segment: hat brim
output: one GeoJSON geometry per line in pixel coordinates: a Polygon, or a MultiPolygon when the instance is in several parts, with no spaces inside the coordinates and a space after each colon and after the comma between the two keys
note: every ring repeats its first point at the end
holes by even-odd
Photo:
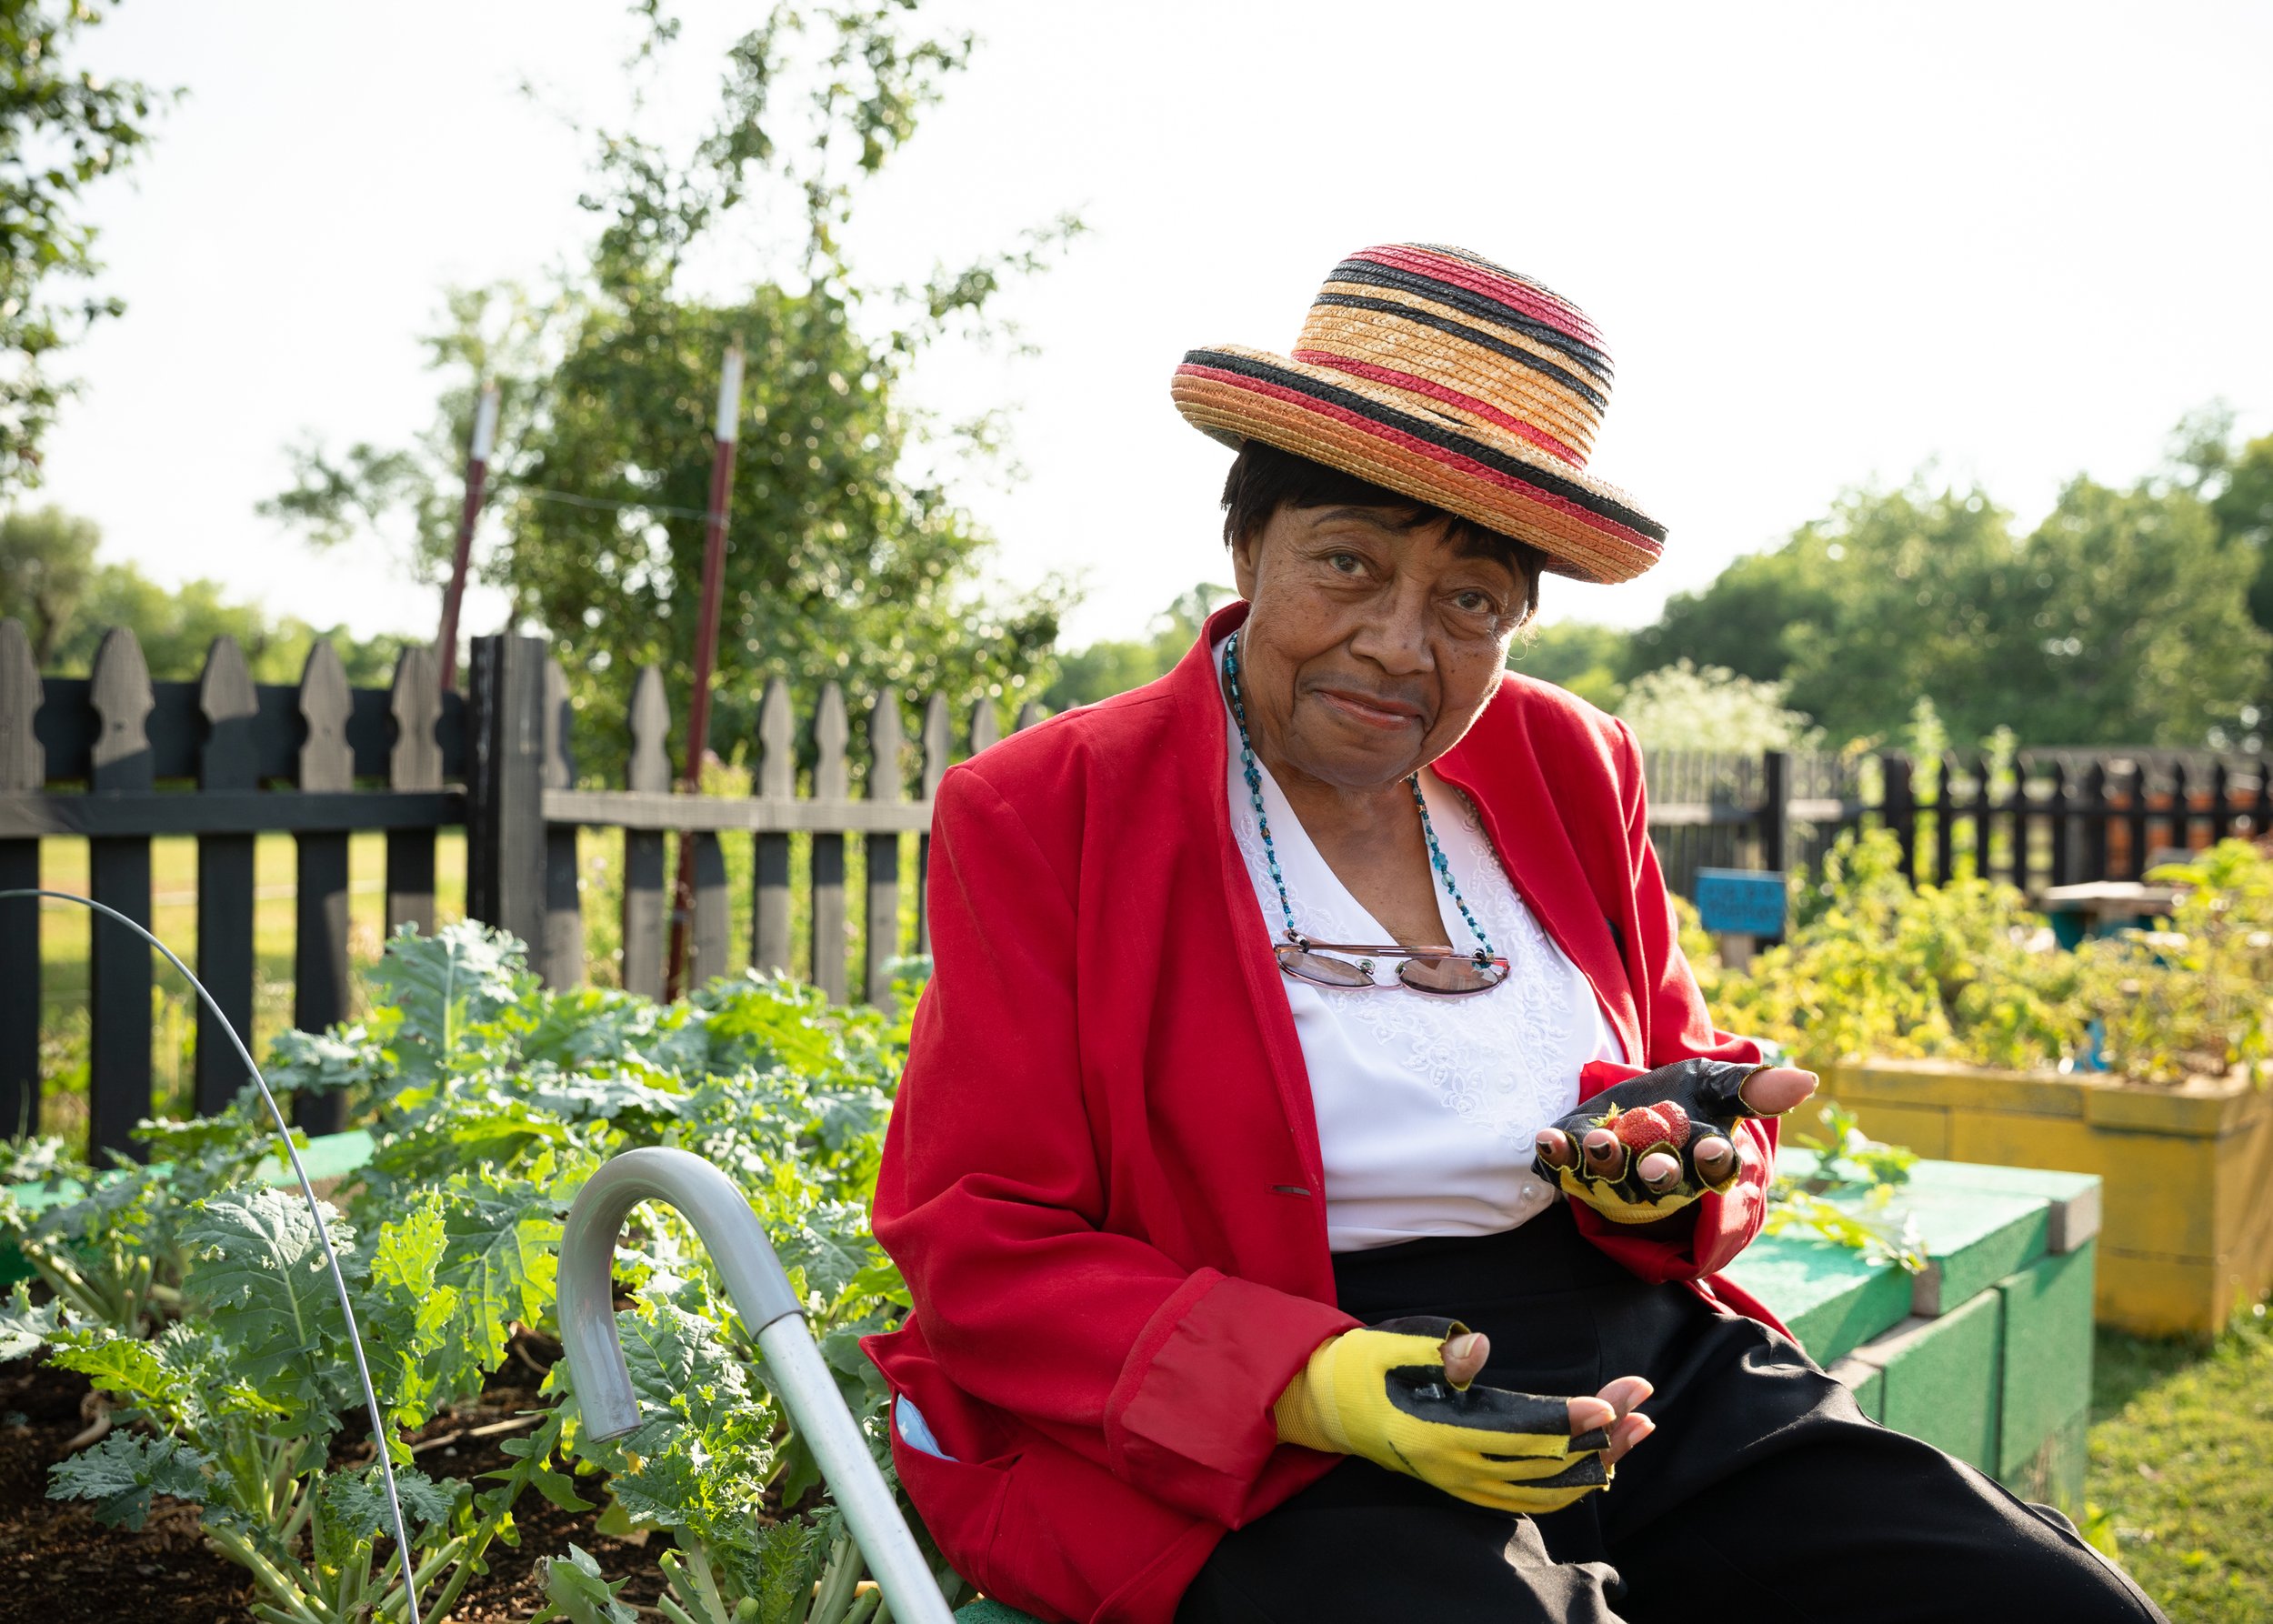
{"type": "Polygon", "coordinates": [[[1548,570],[1591,582],[1613,583],[1638,576],[1660,557],[1667,531],[1621,491],[1511,436],[1485,436],[1441,414],[1417,415],[1410,396],[1360,377],[1258,350],[1224,346],[1188,352],[1171,384],[1176,404],[1187,421],[1235,449],[1251,438],[1350,474],[1537,546],[1547,555],[1548,570]]]}

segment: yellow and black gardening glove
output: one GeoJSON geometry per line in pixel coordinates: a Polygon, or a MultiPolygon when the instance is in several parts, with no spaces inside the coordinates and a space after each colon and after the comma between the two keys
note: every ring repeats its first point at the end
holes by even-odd
{"type": "Polygon", "coordinates": [[[1323,1343],[1276,1403],[1274,1413],[1280,1440],[1325,1452],[1357,1455],[1477,1505],[1516,1513],[1550,1513],[1607,1484],[1612,1474],[1599,1453],[1608,1445],[1608,1431],[1570,1432],[1569,1401],[1480,1386],[1454,1386],[1444,1366],[1443,1343],[1467,1328],[1447,1318],[1411,1318],[1349,1331],[1323,1343]]]}
{"type": "Polygon", "coordinates": [[[1733,1131],[1738,1119],[1761,1115],[1747,1107],[1739,1089],[1762,1066],[1694,1058],[1653,1069],[1593,1095],[1575,1111],[1539,1134],[1535,1171],[1615,1223],[1645,1225],[1684,1209],[1707,1190],[1724,1191],[1737,1181],[1742,1167],[1733,1131]],[[1645,1178],[1645,1163],[1657,1176],[1645,1178]]]}

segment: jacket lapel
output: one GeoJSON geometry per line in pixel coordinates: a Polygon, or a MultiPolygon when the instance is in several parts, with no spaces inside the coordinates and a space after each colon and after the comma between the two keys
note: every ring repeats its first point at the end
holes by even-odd
{"type": "MultiPolygon", "coordinates": [[[[1509,878],[1547,934],[1587,978],[1629,1058],[1638,1064],[1646,1053],[1636,1001],[1611,917],[1587,881],[1588,867],[1573,842],[1564,799],[1557,795],[1548,776],[1563,765],[1540,747],[1546,742],[1531,736],[1515,695],[1504,686],[1466,737],[1434,764],[1437,776],[1464,791],[1475,804],[1509,878]]],[[[1613,805],[1593,810],[1605,818],[1617,816],[1613,805]]]]}
{"type": "Polygon", "coordinates": [[[1321,1249],[1326,1237],[1322,1160],[1307,1068],[1273,955],[1273,941],[1257,906],[1253,885],[1232,832],[1225,787],[1229,732],[1213,653],[1214,645],[1245,620],[1248,606],[1243,600],[1227,606],[1209,617],[1197,641],[1168,677],[1182,718],[1176,736],[1185,743],[1178,760],[1178,801],[1185,810],[1187,828],[1207,831],[1245,992],[1261,1038],[1289,1131],[1312,1193],[1321,1249]]]}

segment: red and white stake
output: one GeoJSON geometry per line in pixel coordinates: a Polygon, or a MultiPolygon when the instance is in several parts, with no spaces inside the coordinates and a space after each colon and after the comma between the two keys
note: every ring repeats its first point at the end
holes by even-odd
{"type": "MultiPolygon", "coordinates": [[[[727,519],[744,373],[744,355],[737,344],[726,353],[717,401],[713,468],[706,519],[706,542],[683,784],[686,793],[697,793],[706,748],[713,676],[718,639],[727,519]]],[[[666,999],[680,997],[686,983],[693,909],[695,836],[681,831],[666,987],[666,999]]],[[[703,967],[714,973],[724,967],[703,967]]]]}
{"type": "Polygon", "coordinates": [[[471,544],[484,494],[487,464],[493,451],[499,410],[499,390],[495,383],[485,386],[478,402],[466,478],[466,494],[455,546],[451,576],[447,584],[438,642],[440,687],[446,693],[455,687],[460,609],[469,563],[471,544]]]}

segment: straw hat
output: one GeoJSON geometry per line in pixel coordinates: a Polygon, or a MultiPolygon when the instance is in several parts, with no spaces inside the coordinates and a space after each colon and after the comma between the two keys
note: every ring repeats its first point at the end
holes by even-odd
{"type": "Polygon", "coordinates": [[[1338,264],[1316,299],[1290,356],[1228,345],[1189,351],[1173,378],[1173,398],[1187,421],[1236,449],[1249,437],[1351,474],[1542,548],[1556,572],[1602,583],[1632,578],[1658,560],[1666,531],[1620,491],[1584,471],[1611,386],[1612,366],[1599,334],[1580,310],[1539,284],[1456,247],[1395,244],[1362,250],[1338,264]]]}

